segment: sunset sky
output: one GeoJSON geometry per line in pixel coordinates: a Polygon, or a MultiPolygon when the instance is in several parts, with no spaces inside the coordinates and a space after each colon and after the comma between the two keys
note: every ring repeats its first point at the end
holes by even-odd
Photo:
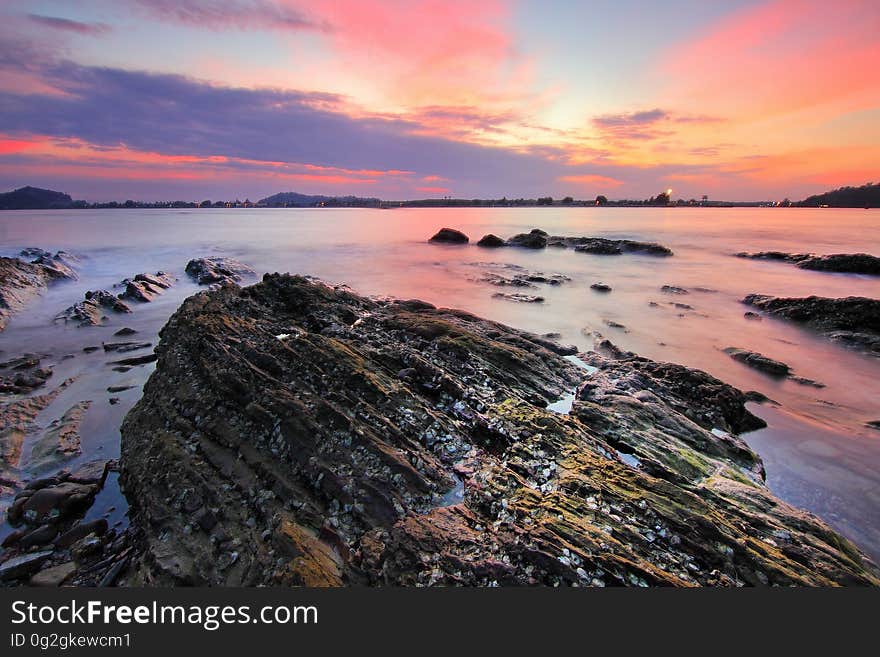
{"type": "Polygon", "coordinates": [[[61,190],[84,200],[255,199],[280,191],[371,196],[384,198],[553,196],[645,198],[671,186],[674,197],[740,200],[796,198],[837,186],[880,180],[880,2],[874,0],[637,1],[279,0],[0,0],[0,191],[28,184],[61,190]]]}

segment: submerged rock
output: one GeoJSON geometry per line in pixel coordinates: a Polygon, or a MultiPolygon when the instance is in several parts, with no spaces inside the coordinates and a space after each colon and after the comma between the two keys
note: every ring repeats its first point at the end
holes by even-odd
{"type": "Polygon", "coordinates": [[[749,294],[741,302],[757,308],[770,315],[804,325],[817,331],[832,339],[864,350],[871,355],[880,356],[880,300],[861,297],[830,298],[814,296],[802,298],[786,298],[757,294],[749,294]]]}
{"type": "Polygon", "coordinates": [[[254,275],[254,270],[249,266],[230,258],[221,257],[191,259],[187,264],[185,270],[200,285],[238,283],[246,276],[254,275]]]}
{"type": "Polygon", "coordinates": [[[543,303],[545,299],[541,296],[518,293],[503,293],[499,292],[492,295],[495,298],[524,303],[543,303]]]}
{"type": "Polygon", "coordinates": [[[469,243],[469,238],[463,232],[449,228],[441,228],[436,234],[429,239],[429,242],[438,243],[460,244],[469,243]]]}
{"type": "Polygon", "coordinates": [[[735,360],[753,368],[775,377],[784,377],[788,376],[791,370],[789,366],[781,361],[775,360],[757,352],[733,347],[729,347],[722,350],[735,360]]]}
{"type": "Polygon", "coordinates": [[[867,275],[880,276],[880,257],[864,253],[819,255],[813,254],[797,254],[775,251],[755,252],[757,253],[742,252],[734,255],[741,258],[775,260],[793,263],[800,268],[810,270],[843,273],[851,273],[867,275]]]}
{"type": "Polygon", "coordinates": [[[761,460],[735,434],[765,425],[745,408],[745,394],[703,372],[622,353],[563,358],[544,346],[547,340],[464,312],[412,301],[375,300],[304,278],[276,274],[249,288],[225,287],[187,299],[162,330],[157,367],[122,426],[122,480],[140,536],[128,583],[258,585],[763,585],[879,584],[875,568],[858,550],[816,518],[782,503],[763,485],[761,460]],[[546,407],[578,389],[567,414],[546,407]]]}

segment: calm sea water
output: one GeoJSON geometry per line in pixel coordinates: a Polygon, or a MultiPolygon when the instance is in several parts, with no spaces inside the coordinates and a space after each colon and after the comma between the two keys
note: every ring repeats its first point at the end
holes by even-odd
{"type": "MultiPolygon", "coordinates": [[[[658,208],[461,209],[337,210],[121,210],[0,213],[0,253],[11,256],[25,246],[69,250],[82,258],[79,281],[57,285],[10,322],[0,341],[3,359],[27,351],[42,351],[55,366],[54,382],[76,374],[78,381],[37,419],[43,427],[80,399],[94,399],[83,426],[83,459],[118,456],[120,420],[137,398],[152,365],[114,373],[103,351],[85,355],[81,348],[110,340],[113,332],[125,324],[141,331],[138,337],[155,342],[157,332],[183,299],[198,289],[184,274],[185,262],[196,256],[227,255],[252,265],[259,273],[276,271],[301,273],[348,285],[360,293],[423,299],[439,305],[457,307],[537,333],[558,332],[562,341],[590,349],[596,331],[623,347],[648,357],[699,367],[738,387],[761,391],[781,406],[752,406],[771,426],[744,437],[765,460],[770,487],[786,501],[814,512],[880,559],[880,433],[864,424],[880,418],[880,361],[842,347],[799,327],[774,320],[746,321],[740,299],[748,293],[880,297],[880,279],[806,271],[787,264],[744,260],[731,255],[744,249],[827,253],[880,252],[880,212],[863,210],[658,208]],[[135,305],[135,314],[112,318],[107,327],[77,328],[54,325],[51,318],[91,289],[104,288],[138,272],[164,270],[180,277],[177,285],[154,303],[135,305]],[[675,257],[585,255],[568,250],[480,249],[473,244],[489,231],[503,237],[537,227],[558,235],[579,235],[657,241],[673,249],[675,257]],[[571,277],[567,284],[523,291],[544,296],[544,304],[523,304],[492,298],[499,289],[479,280],[487,272],[513,275],[510,266],[571,277]],[[748,348],[788,363],[797,374],[827,384],[823,390],[771,379],[730,359],[721,349],[731,346],[748,348]],[[469,246],[433,246],[425,241],[442,226],[461,229],[472,238],[469,246]],[[108,385],[134,385],[111,407],[108,385]],[[666,284],[692,289],[687,296],[673,297],[659,291],[666,284]],[[614,291],[603,295],[588,288],[596,280],[609,284],[614,291]],[[676,308],[673,302],[686,303],[693,309],[676,308]],[[625,329],[608,327],[608,321],[624,325],[625,329]]],[[[124,503],[111,487],[91,512],[124,523],[124,503]]]]}

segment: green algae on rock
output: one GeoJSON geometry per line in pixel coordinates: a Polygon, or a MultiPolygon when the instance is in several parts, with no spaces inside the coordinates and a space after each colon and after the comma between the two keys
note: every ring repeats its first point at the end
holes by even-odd
{"type": "Polygon", "coordinates": [[[743,406],[749,396],[703,372],[614,350],[608,355],[582,354],[579,363],[548,349],[548,340],[466,313],[415,301],[376,300],[302,277],[272,274],[250,288],[230,286],[189,297],[162,330],[156,370],[122,427],[122,481],[141,539],[130,583],[259,585],[796,585],[879,584],[876,567],[851,544],[814,517],[777,500],[764,485],[762,464],[736,434],[764,425],[743,406]],[[546,408],[577,390],[568,414],[546,408]]]}

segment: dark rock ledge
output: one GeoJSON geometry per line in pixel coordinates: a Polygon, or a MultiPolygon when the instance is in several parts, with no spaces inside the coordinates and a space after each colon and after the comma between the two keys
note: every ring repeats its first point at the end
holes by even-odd
{"type": "Polygon", "coordinates": [[[871,355],[880,356],[880,300],[863,297],[830,298],[814,296],[800,298],[794,297],[788,298],[757,294],[748,294],[741,303],[755,307],[772,316],[801,324],[845,345],[860,349],[871,355]]]}
{"type": "MultiPolygon", "coordinates": [[[[654,242],[646,242],[624,239],[612,239],[592,237],[551,236],[546,231],[536,228],[527,233],[521,233],[513,236],[506,241],[493,234],[487,234],[477,242],[477,246],[485,248],[516,247],[531,249],[543,249],[547,247],[570,248],[577,252],[599,255],[620,255],[626,253],[633,253],[664,257],[674,255],[669,248],[654,242]]],[[[441,228],[428,242],[439,243],[466,244],[469,240],[468,236],[460,231],[449,228],[441,228]]]]}
{"type": "Polygon", "coordinates": [[[751,259],[772,260],[791,263],[802,269],[840,273],[851,273],[876,276],[880,276],[880,257],[864,253],[819,255],[813,254],[797,254],[775,251],[766,251],[762,252],[741,252],[734,255],[738,257],[751,259]]]}
{"type": "Polygon", "coordinates": [[[879,584],[876,569],[856,548],[817,519],[776,499],[763,484],[761,462],[735,434],[764,424],[743,406],[748,396],[702,372],[613,350],[606,356],[581,354],[588,363],[550,351],[551,341],[464,313],[416,301],[378,301],[299,277],[274,274],[248,289],[229,286],[188,298],[162,330],[157,369],[122,427],[122,481],[140,537],[127,584],[422,585],[784,585],[879,584]],[[568,414],[545,409],[578,389],[568,414]]]}

